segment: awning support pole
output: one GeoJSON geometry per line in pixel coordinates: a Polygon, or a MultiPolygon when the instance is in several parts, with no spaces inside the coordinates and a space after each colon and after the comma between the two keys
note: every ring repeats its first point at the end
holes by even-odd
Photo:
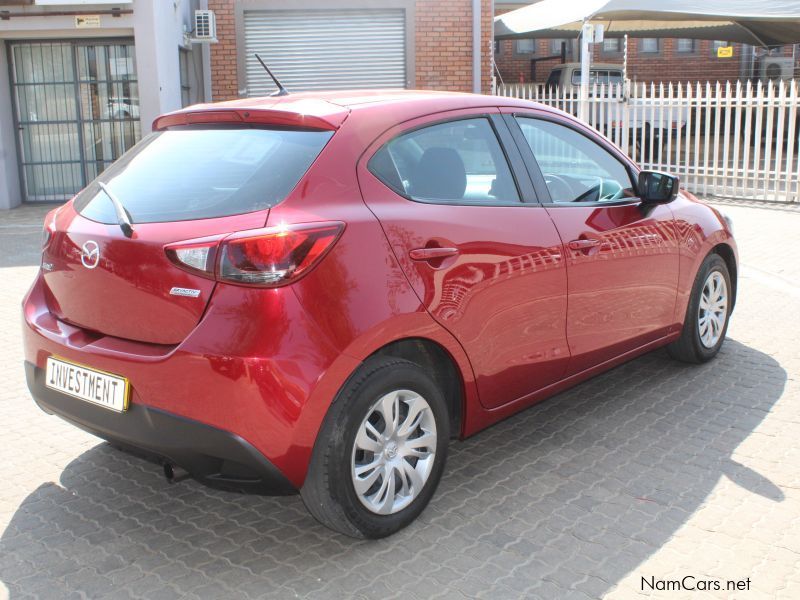
{"type": "Polygon", "coordinates": [[[580,100],[578,117],[582,120],[588,122],[589,112],[589,83],[590,79],[591,49],[590,43],[593,38],[594,29],[592,25],[586,21],[584,21],[581,34],[581,67],[580,90],[580,100]]]}

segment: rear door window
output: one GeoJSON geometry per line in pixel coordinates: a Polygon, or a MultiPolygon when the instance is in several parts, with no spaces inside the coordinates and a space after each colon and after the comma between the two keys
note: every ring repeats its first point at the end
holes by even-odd
{"type": "Polygon", "coordinates": [[[516,185],[502,148],[488,119],[482,117],[446,122],[418,129],[396,137],[381,148],[369,162],[368,167],[372,173],[400,194],[412,199],[425,202],[463,204],[496,204],[520,201],[516,185]]]}
{"type": "Polygon", "coordinates": [[[190,220],[234,215],[266,209],[283,200],[297,184],[332,136],[334,132],[284,129],[206,127],[177,129],[151,134],[123,156],[76,197],[74,205],[77,211],[87,218],[104,223],[115,223],[117,219],[113,205],[97,183],[102,181],[124,205],[134,223],[190,220]]]}

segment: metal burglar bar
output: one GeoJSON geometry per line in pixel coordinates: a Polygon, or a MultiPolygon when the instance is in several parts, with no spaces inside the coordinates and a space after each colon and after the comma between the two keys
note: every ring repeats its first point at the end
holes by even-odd
{"type": "Polygon", "coordinates": [[[116,40],[105,42],[15,42],[10,44],[12,85],[19,142],[20,169],[26,201],[59,201],[69,199],[123,153],[140,139],[139,100],[133,44],[116,40]]]}
{"type": "MultiPolygon", "coordinates": [[[[800,202],[800,82],[794,80],[705,84],[671,83],[660,85],[637,83],[626,87],[622,84],[593,86],[590,92],[589,124],[612,140],[644,168],[667,171],[679,175],[683,186],[694,193],[773,201],[800,202]]],[[[572,90],[535,84],[498,85],[498,95],[530,99],[577,115],[578,99],[572,90]]]]}

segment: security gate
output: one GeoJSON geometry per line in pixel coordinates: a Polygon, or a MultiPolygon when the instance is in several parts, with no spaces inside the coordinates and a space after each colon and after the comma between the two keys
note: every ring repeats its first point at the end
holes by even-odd
{"type": "Polygon", "coordinates": [[[9,44],[13,94],[19,139],[20,171],[25,201],[62,201],[70,198],[140,139],[139,102],[133,43],[116,40],[107,42],[90,40],[70,42],[14,42],[9,44]]]}

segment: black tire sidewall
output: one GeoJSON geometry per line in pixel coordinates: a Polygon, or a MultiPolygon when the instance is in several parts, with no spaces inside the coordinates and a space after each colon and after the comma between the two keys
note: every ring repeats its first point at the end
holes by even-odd
{"type": "Polygon", "coordinates": [[[726,263],[719,254],[711,254],[704,261],[698,273],[692,292],[692,296],[686,318],[686,327],[690,328],[692,345],[698,359],[702,362],[708,361],[718,353],[724,341],[726,336],[732,310],[732,290],[730,277],[726,263]],[[707,279],[713,271],[718,271],[723,277],[726,283],[728,299],[724,327],[719,339],[713,347],[709,348],[704,345],[701,340],[698,323],[699,315],[699,306],[703,288],[707,279]]]}
{"type": "Polygon", "coordinates": [[[343,406],[332,436],[328,465],[330,493],[342,509],[348,521],[366,537],[371,538],[385,537],[405,527],[417,518],[433,496],[445,466],[449,434],[449,417],[444,397],[432,380],[421,367],[407,361],[401,361],[390,368],[382,369],[355,384],[355,388],[342,399],[348,404],[343,406]],[[376,401],[384,395],[397,389],[408,389],[421,395],[428,403],[434,415],[437,432],[437,448],[432,470],[420,494],[403,510],[391,515],[377,515],[368,510],[361,502],[352,483],[351,466],[353,444],[359,427],[376,401]]]}

